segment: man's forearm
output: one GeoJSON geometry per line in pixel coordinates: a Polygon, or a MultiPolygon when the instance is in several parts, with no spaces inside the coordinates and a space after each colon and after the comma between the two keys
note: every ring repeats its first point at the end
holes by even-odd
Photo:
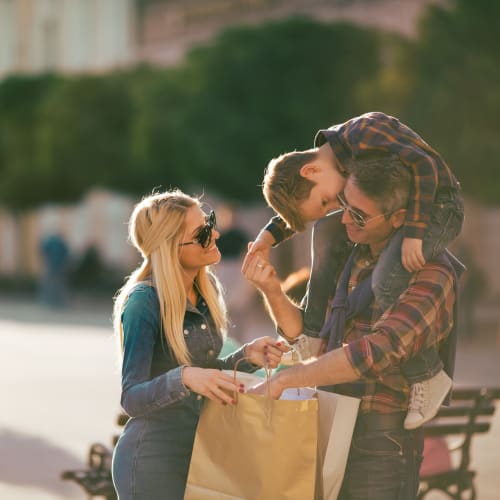
{"type": "Polygon", "coordinates": [[[339,384],[357,381],[360,377],[351,364],[343,348],[339,348],[325,354],[314,361],[298,364],[279,372],[273,379],[282,390],[293,387],[310,387],[339,384]]]}
{"type": "Polygon", "coordinates": [[[292,339],[296,338],[302,333],[303,327],[303,320],[301,310],[289,300],[285,293],[280,290],[280,292],[274,292],[271,294],[263,294],[270,314],[277,327],[279,327],[286,337],[292,339]]]}

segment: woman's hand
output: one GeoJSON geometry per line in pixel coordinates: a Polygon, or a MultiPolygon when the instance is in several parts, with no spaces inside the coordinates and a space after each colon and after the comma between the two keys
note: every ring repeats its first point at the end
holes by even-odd
{"type": "Polygon", "coordinates": [[[244,392],[243,386],[234,384],[233,378],[219,370],[215,369],[208,369],[187,366],[182,369],[182,380],[185,386],[195,393],[202,395],[214,401],[220,402],[223,404],[237,404],[233,398],[232,394],[236,391],[244,392]]]}
{"type": "Polygon", "coordinates": [[[256,365],[271,368],[275,368],[279,365],[283,353],[287,352],[290,349],[281,341],[277,341],[270,337],[261,337],[245,345],[245,356],[249,358],[250,362],[256,365]]]}

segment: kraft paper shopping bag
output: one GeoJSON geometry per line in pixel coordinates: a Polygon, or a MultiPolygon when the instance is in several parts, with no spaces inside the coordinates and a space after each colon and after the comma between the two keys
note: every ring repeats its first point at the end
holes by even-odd
{"type": "Polygon", "coordinates": [[[316,500],[333,500],[337,499],[342,484],[350,448],[352,437],[360,403],[359,399],[334,393],[318,390],[317,395],[319,402],[318,472],[316,500]]]}
{"type": "Polygon", "coordinates": [[[272,400],[263,395],[243,394],[238,396],[237,406],[228,407],[212,401],[206,401],[200,419],[196,434],[184,500],[266,500],[313,500],[315,494],[318,436],[318,399],[314,396],[296,400],[272,400]]]}

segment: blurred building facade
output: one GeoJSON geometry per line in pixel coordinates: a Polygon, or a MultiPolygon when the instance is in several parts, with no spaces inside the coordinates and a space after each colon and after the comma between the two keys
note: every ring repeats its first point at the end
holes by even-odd
{"type": "Polygon", "coordinates": [[[127,242],[128,229],[127,221],[131,213],[134,201],[130,198],[100,189],[95,189],[87,194],[79,204],[63,205],[44,205],[38,209],[20,214],[15,214],[0,210],[0,276],[17,275],[37,277],[40,273],[42,265],[40,257],[40,242],[50,235],[56,234],[63,238],[75,258],[84,255],[89,248],[95,248],[106,266],[113,269],[126,270],[131,269],[139,259],[137,252],[127,242]]]}
{"type": "Polygon", "coordinates": [[[137,0],[136,49],[136,59],[159,65],[168,65],[179,61],[192,46],[206,43],[224,28],[230,25],[253,25],[294,15],[303,15],[326,22],[342,20],[395,32],[411,37],[415,34],[417,21],[426,6],[431,3],[445,4],[445,0],[361,0],[185,0],[181,1],[163,0],[137,0]]]}
{"type": "Polygon", "coordinates": [[[13,74],[27,74],[53,71],[65,73],[100,72],[125,66],[133,61],[133,21],[134,5],[133,0],[0,0],[0,78],[13,74]]]}
{"type": "Polygon", "coordinates": [[[0,0],[0,79],[12,74],[28,74],[52,71],[65,73],[102,72],[143,62],[164,66],[178,62],[192,46],[207,42],[223,29],[230,25],[253,24],[294,15],[305,15],[323,21],[343,20],[412,36],[415,32],[416,22],[428,3],[446,3],[446,0],[327,0],[0,0]]]}

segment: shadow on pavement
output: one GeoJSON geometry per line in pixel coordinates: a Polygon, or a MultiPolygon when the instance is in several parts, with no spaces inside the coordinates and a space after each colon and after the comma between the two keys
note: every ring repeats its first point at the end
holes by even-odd
{"type": "Polygon", "coordinates": [[[111,327],[112,323],[112,298],[98,300],[94,300],[78,298],[74,300],[67,306],[63,308],[53,308],[44,306],[29,298],[15,298],[3,295],[0,295],[0,319],[24,323],[53,324],[61,324],[104,327],[111,327]]]}
{"type": "Polygon", "coordinates": [[[72,484],[60,481],[60,474],[64,469],[81,468],[85,465],[76,457],[66,450],[36,436],[18,433],[7,430],[0,430],[0,447],[2,451],[0,461],[0,483],[10,484],[12,485],[40,489],[52,494],[56,494],[61,498],[81,498],[81,494],[72,484]]]}

